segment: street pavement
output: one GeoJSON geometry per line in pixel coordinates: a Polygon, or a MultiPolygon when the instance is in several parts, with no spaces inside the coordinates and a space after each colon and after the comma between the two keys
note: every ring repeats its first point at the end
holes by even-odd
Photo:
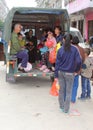
{"type": "MultiPolygon", "coordinates": [[[[18,78],[16,83],[9,83],[5,81],[6,66],[5,66],[3,62],[0,62],[0,130],[93,130],[93,85],[92,88],[92,98],[91,100],[81,101],[77,100],[76,104],[71,104],[71,109],[76,109],[81,114],[77,116],[72,116],[64,113],[60,111],[58,101],[58,97],[54,97],[49,94],[51,83],[49,79],[47,78],[31,78],[33,77],[27,78],[18,78]]],[[[80,82],[79,85],[78,96],[80,95],[81,89],[80,82]]]]}

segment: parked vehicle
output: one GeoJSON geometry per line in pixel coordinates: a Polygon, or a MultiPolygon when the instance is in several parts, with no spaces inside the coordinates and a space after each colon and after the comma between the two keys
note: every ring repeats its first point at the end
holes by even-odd
{"type": "Polygon", "coordinates": [[[77,36],[79,39],[79,45],[84,48],[86,48],[86,46],[84,42],[84,40],[82,36],[80,31],[76,28],[70,27],[70,32],[72,35],[73,36],[77,36]]]}
{"type": "Polygon", "coordinates": [[[70,27],[70,33],[74,36],[78,36],[80,42],[79,45],[80,46],[83,48],[90,48],[91,50],[91,52],[89,56],[93,62],[93,46],[92,48],[93,44],[93,36],[91,36],[89,40],[91,40],[89,42],[91,43],[87,44],[84,42],[84,41],[82,36],[80,32],[77,28],[70,27]]]}
{"type": "Polygon", "coordinates": [[[3,38],[8,44],[8,48],[5,48],[5,50],[7,50],[5,54],[6,58],[6,81],[12,81],[10,82],[16,81],[16,78],[20,76],[21,77],[36,76],[34,77],[41,76],[51,76],[54,74],[52,73],[44,73],[40,71],[34,67],[33,68],[30,73],[20,73],[18,70],[17,58],[11,55],[10,56],[10,52],[11,42],[10,43],[11,34],[13,27],[16,23],[20,23],[23,27],[25,30],[30,29],[32,29],[34,32],[35,36],[37,36],[37,40],[39,41],[41,36],[41,30],[48,27],[54,28],[54,26],[61,26],[63,34],[69,31],[70,25],[69,16],[67,10],[63,9],[48,9],[30,8],[12,8],[14,9],[10,10],[5,21],[4,30],[4,34],[3,38]]]}

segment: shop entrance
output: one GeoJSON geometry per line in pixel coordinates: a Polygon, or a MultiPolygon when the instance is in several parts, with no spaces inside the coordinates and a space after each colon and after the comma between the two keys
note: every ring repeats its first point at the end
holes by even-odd
{"type": "Polygon", "coordinates": [[[93,36],[93,20],[89,21],[88,22],[88,38],[91,36],[93,36]]]}
{"type": "Polygon", "coordinates": [[[78,23],[78,28],[80,31],[83,37],[83,28],[84,20],[79,20],[78,23]]]}

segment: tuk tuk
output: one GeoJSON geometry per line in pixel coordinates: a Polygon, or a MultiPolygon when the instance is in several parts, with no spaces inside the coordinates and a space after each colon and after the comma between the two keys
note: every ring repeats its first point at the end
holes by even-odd
{"type": "Polygon", "coordinates": [[[34,67],[33,68],[30,72],[26,73],[19,72],[18,69],[17,58],[11,55],[10,54],[11,41],[10,43],[11,36],[11,33],[13,29],[13,27],[16,23],[20,23],[23,27],[25,29],[30,29],[34,30],[34,35],[37,36],[37,40],[39,41],[41,36],[41,30],[48,27],[54,28],[56,26],[61,26],[62,30],[62,33],[65,33],[69,31],[70,26],[70,22],[68,13],[66,9],[48,9],[32,8],[28,8],[20,7],[22,8],[17,7],[19,8],[12,8],[9,12],[6,18],[4,26],[4,33],[3,38],[7,43],[9,45],[4,47],[6,59],[6,81],[11,82],[15,82],[17,77],[32,77],[32,76],[36,77],[41,76],[41,77],[50,76],[50,78],[53,74],[53,72],[48,73],[44,73],[34,67]]]}

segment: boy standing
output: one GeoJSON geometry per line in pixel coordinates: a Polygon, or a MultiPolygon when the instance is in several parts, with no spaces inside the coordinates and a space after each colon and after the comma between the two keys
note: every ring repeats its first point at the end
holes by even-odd
{"type": "Polygon", "coordinates": [[[92,76],[93,64],[91,58],[89,58],[90,53],[90,49],[89,48],[85,48],[85,60],[82,66],[81,77],[82,87],[82,91],[81,96],[77,99],[83,100],[92,98],[91,97],[91,92],[90,79],[92,76]]]}

